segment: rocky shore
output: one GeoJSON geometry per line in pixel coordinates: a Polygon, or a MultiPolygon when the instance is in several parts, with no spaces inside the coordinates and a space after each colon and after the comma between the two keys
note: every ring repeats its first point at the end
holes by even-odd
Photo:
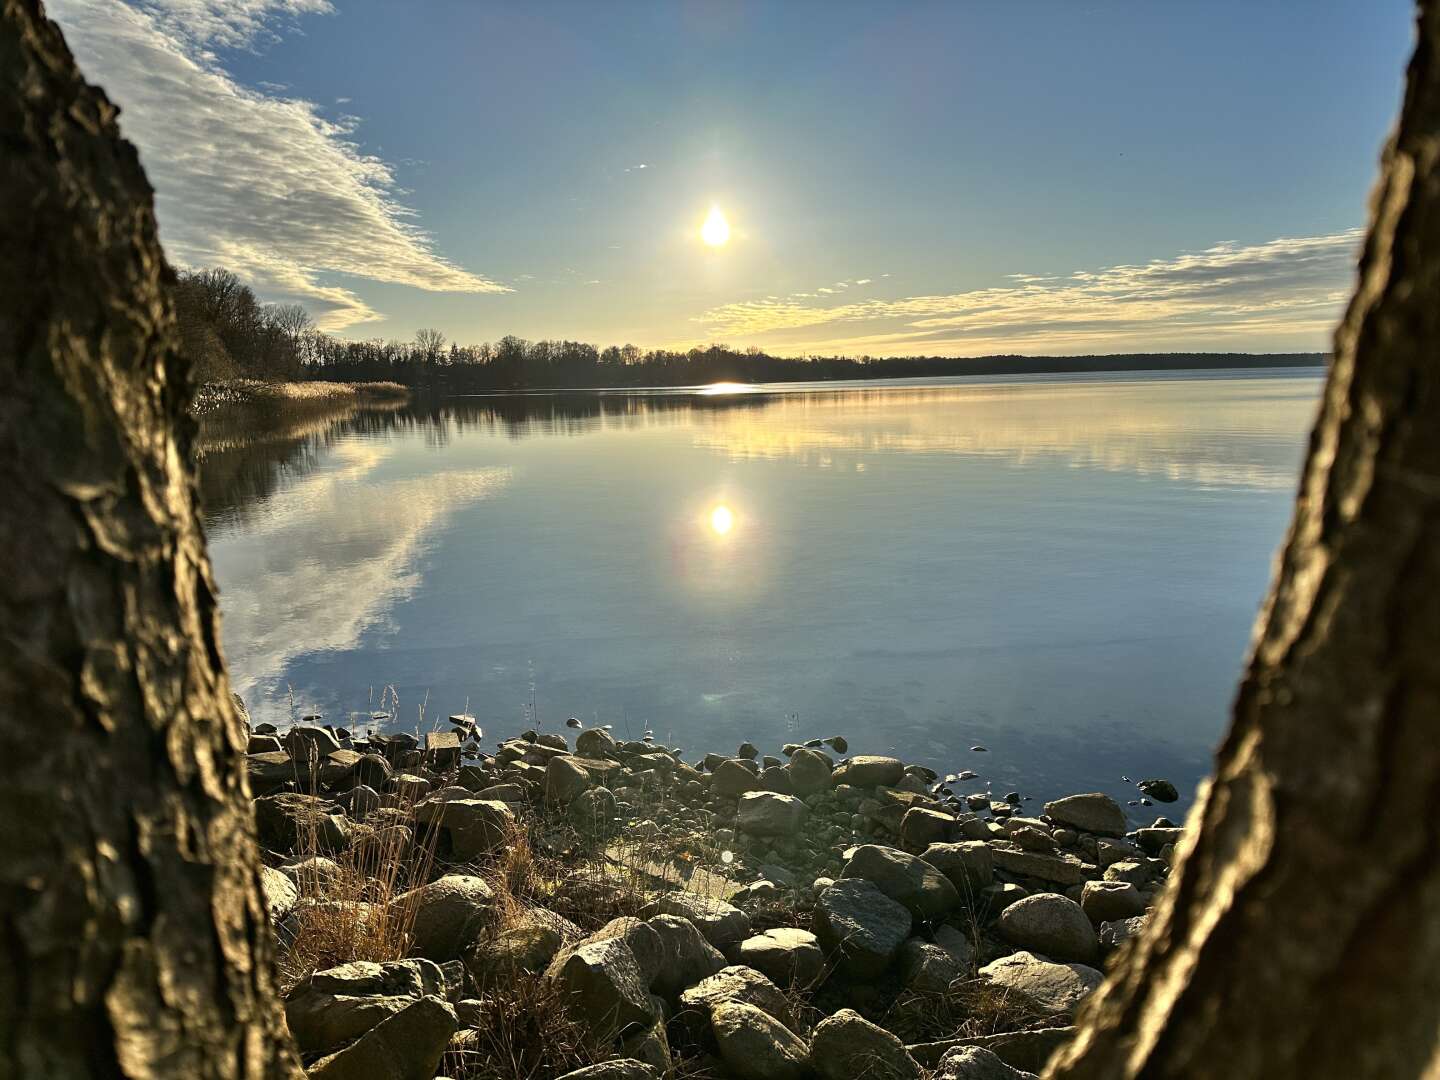
{"type": "MultiPolygon", "coordinates": [[[[787,745],[773,757],[750,745],[690,762],[651,740],[618,742],[606,729],[526,733],[480,755],[469,717],[455,717],[449,731],[357,737],[311,720],[282,733],[262,724],[251,733],[248,764],[289,1024],[311,1076],[325,1080],[511,1080],[519,1077],[618,1080],[657,1078],[995,1080],[1035,1075],[1070,1032],[1076,1008],[1101,981],[1106,960],[1142,929],[1166,875],[1181,829],[1163,817],[1142,825],[1104,793],[1071,794],[1026,814],[1021,801],[959,791],[964,782],[891,757],[847,756],[843,738],[787,745]]],[[[1175,794],[1164,782],[1146,782],[1157,799],[1175,794]]]]}

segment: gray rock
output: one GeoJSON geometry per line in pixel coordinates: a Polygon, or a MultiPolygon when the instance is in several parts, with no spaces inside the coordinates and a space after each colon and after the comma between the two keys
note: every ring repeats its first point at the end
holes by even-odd
{"type": "Polygon", "coordinates": [[[457,959],[498,922],[499,915],[493,891],[482,878],[466,875],[445,875],[437,880],[394,898],[389,906],[393,917],[401,917],[408,911],[413,911],[411,953],[439,962],[457,959]]]}
{"type": "Polygon", "coordinates": [[[1156,876],[1156,871],[1148,862],[1138,861],[1122,861],[1109,865],[1104,872],[1104,880],[1111,881],[1128,882],[1137,886],[1144,886],[1156,876]]]}
{"type": "Polygon", "coordinates": [[[590,728],[580,732],[576,737],[575,748],[577,754],[584,757],[597,758],[608,758],[617,751],[617,743],[613,736],[607,731],[601,728],[590,728]]]}
{"type": "Polygon", "coordinates": [[[1098,955],[1098,939],[1094,928],[1079,904],[1057,893],[1039,893],[1024,898],[1010,905],[1000,914],[997,924],[1000,934],[1014,945],[1043,954],[1055,960],[1065,961],[1094,962],[1098,955]]]}
{"type": "Polygon", "coordinates": [[[919,992],[946,993],[951,983],[962,974],[962,967],[944,947],[915,938],[911,938],[903,943],[898,953],[897,960],[901,977],[906,987],[919,992]]]}
{"type": "Polygon", "coordinates": [[[286,748],[294,759],[303,766],[312,756],[317,762],[333,752],[341,749],[340,743],[333,733],[321,726],[304,724],[296,724],[283,734],[283,740],[286,748]]]}
{"type": "Polygon", "coordinates": [[[974,963],[974,946],[966,935],[955,927],[948,925],[941,925],[934,930],[933,935],[934,943],[946,951],[963,972],[970,972],[974,963]]]}
{"type": "Polygon", "coordinates": [[[1171,827],[1149,827],[1139,829],[1136,835],[1139,846],[1146,854],[1157,857],[1167,845],[1177,844],[1183,833],[1183,829],[1171,827]]]}
{"type": "Polygon", "coordinates": [[[814,749],[802,748],[793,753],[786,767],[795,793],[802,798],[823,791],[830,786],[833,767],[827,755],[814,749]]]}
{"type": "Polygon", "coordinates": [[[471,798],[450,798],[423,801],[415,807],[416,821],[421,825],[440,828],[444,834],[450,856],[457,861],[469,861],[498,851],[514,833],[516,818],[510,807],[504,802],[471,798]]]}
{"type": "Polygon", "coordinates": [[[1096,849],[1097,863],[1103,868],[1118,862],[1127,861],[1134,861],[1143,858],[1142,852],[1131,844],[1121,841],[1106,839],[1102,839],[1097,842],[1096,849]]]}
{"type": "Polygon", "coordinates": [[[1167,780],[1161,779],[1146,779],[1141,781],[1136,785],[1142,793],[1159,802],[1170,803],[1178,800],[1179,794],[1174,784],[1167,780]]]}
{"type": "Polygon", "coordinates": [[[992,864],[996,870],[1023,877],[1032,877],[1063,886],[1079,884],[1086,880],[1082,863],[1064,856],[1038,853],[996,844],[991,847],[992,864]]]}
{"type": "Polygon", "coordinates": [[[727,759],[717,766],[712,775],[710,790],[714,794],[734,798],[746,792],[759,789],[760,783],[757,773],[736,759],[727,759]]]}
{"type": "Polygon", "coordinates": [[[669,1075],[673,1070],[666,1024],[659,1004],[657,1003],[657,1020],[648,1028],[635,1028],[621,1038],[619,1050],[627,1058],[637,1060],[651,1066],[663,1075],[669,1075]]]}
{"type": "Polygon", "coordinates": [[[279,872],[285,875],[301,893],[314,897],[336,889],[343,879],[345,873],[335,861],[323,856],[311,856],[282,863],[278,868],[279,872]]]}
{"type": "Polygon", "coordinates": [[[802,801],[794,796],[765,791],[750,791],[741,795],[738,804],[737,826],[741,831],[753,836],[791,836],[798,832],[806,819],[809,810],[802,801]]]}
{"type": "Polygon", "coordinates": [[[568,806],[567,815],[570,821],[581,833],[592,836],[608,836],[618,830],[618,805],[615,795],[606,787],[596,787],[583,792],[568,806]]]}
{"type": "Polygon", "coordinates": [[[816,1025],[811,1042],[811,1063],[817,1074],[825,1080],[855,1080],[862,1077],[866,1080],[923,1080],[923,1070],[895,1035],[871,1023],[851,1009],[842,1009],[816,1025]]]}
{"type": "Polygon", "coordinates": [[[1099,792],[1073,795],[1046,803],[1044,809],[1047,816],[1057,823],[1071,826],[1081,831],[1110,836],[1122,836],[1128,827],[1124,809],[1109,796],[1099,792]]]}
{"type": "Polygon", "coordinates": [[[308,1071],[309,1080],[431,1080],[459,1023],[453,1007],[439,998],[426,996],[415,1000],[402,1010],[382,1021],[348,1046],[312,1065],[308,1071]]]}
{"type": "Polygon", "coordinates": [[[504,927],[492,938],[483,938],[465,952],[463,960],[476,984],[484,986],[498,980],[512,980],[517,972],[543,972],[562,947],[564,939],[563,925],[558,918],[545,918],[527,915],[504,927]]]}
{"type": "Polygon", "coordinates": [[[657,935],[661,945],[661,958],[657,975],[651,985],[652,990],[671,999],[684,990],[719,972],[726,966],[725,956],[707,941],[691,921],[681,916],[661,914],[648,919],[648,925],[657,935]]]}
{"type": "Polygon", "coordinates": [[[934,1080],[1036,1080],[1036,1074],[1013,1068],[992,1051],[974,1046],[953,1047],[941,1059],[934,1080]]]}
{"type": "Polygon", "coordinates": [[[1073,1016],[1077,1006],[1104,981],[1104,975],[1094,968],[1080,963],[1058,963],[1046,960],[1025,950],[993,961],[980,969],[979,975],[996,986],[1022,994],[1040,1009],[1059,1015],[1073,1016]]]}
{"type": "Polygon", "coordinates": [[[710,944],[721,951],[751,935],[750,918],[745,912],[726,902],[694,893],[676,892],[663,895],[645,906],[640,912],[641,918],[648,919],[661,914],[676,915],[690,920],[710,944]]]}
{"type": "Polygon", "coordinates": [[[1140,915],[1101,923],[1099,937],[1102,946],[1109,950],[1115,948],[1124,942],[1144,932],[1149,920],[1149,915],[1140,915]]]}
{"type": "Polygon", "coordinates": [[[630,946],[623,937],[609,937],[586,942],[573,949],[564,950],[546,971],[545,978],[555,983],[566,997],[570,1008],[600,1037],[610,1037],[632,1024],[638,1024],[648,1028],[656,1018],[655,1006],[648,990],[648,983],[630,946]]]}
{"type": "Polygon", "coordinates": [[[279,923],[289,916],[299,899],[299,891],[292,879],[282,872],[267,866],[261,866],[261,882],[262,892],[268,913],[272,922],[279,923]]]}
{"type": "Polygon", "coordinates": [[[903,905],[917,918],[931,920],[941,917],[959,905],[959,897],[955,887],[946,876],[930,863],[897,849],[876,845],[862,845],[854,850],[841,873],[842,878],[860,878],[873,882],[885,894],[903,905]]]}
{"type": "Polygon", "coordinates": [[[775,928],[741,942],[734,955],[738,963],[756,969],[780,986],[796,984],[806,987],[819,978],[824,969],[825,957],[815,934],[799,928],[775,928]]]}
{"type": "Polygon", "coordinates": [[[253,753],[246,756],[246,769],[252,796],[257,797],[272,793],[286,784],[296,780],[296,768],[288,753],[281,751],[253,753]]]}
{"type": "Polygon", "coordinates": [[[817,897],[813,916],[815,931],[827,954],[840,954],[847,973],[862,978],[877,975],[887,967],[902,943],[910,934],[912,918],[908,909],[882,892],[873,882],[858,877],[835,882],[817,897]]]}
{"type": "Polygon", "coordinates": [[[302,1054],[308,1057],[326,1054],[350,1042],[423,997],[443,998],[446,986],[439,966],[422,958],[382,964],[359,961],[315,973],[296,986],[287,997],[285,1008],[287,1024],[302,1054]]]}
{"type": "Polygon", "coordinates": [[[798,1031],[798,1024],[788,1001],[778,987],[757,970],[741,965],[733,965],[725,968],[683,992],[680,997],[681,1010],[690,1010],[708,1017],[721,1003],[741,1003],[753,1006],[777,1020],[793,1031],[798,1031]]]}
{"type": "Polygon", "coordinates": [[[1027,891],[1020,886],[1012,883],[998,883],[982,890],[975,906],[976,918],[983,924],[990,922],[1001,914],[1007,907],[1028,895],[1027,891]]]}
{"type": "Polygon", "coordinates": [[[862,788],[881,786],[891,787],[900,782],[904,774],[904,765],[898,758],[868,755],[857,755],[840,764],[832,773],[831,785],[847,784],[862,788]]]}
{"type": "Polygon", "coordinates": [[[806,1044],[783,1024],[756,1007],[738,1002],[722,1002],[712,1009],[709,1018],[721,1059],[740,1080],[799,1080],[807,1073],[808,1051],[806,1044]]]}
{"type": "Polygon", "coordinates": [[[253,803],[258,839],[263,846],[278,852],[306,851],[337,852],[345,850],[350,844],[350,827],[343,815],[333,813],[333,804],[320,797],[291,793],[281,793],[255,799],[253,803]]]}
{"type": "Polygon", "coordinates": [[[1129,882],[1089,881],[1084,884],[1079,902],[1082,909],[1092,922],[1096,924],[1143,914],[1146,908],[1145,898],[1135,886],[1129,882]]]}
{"type": "Polygon", "coordinates": [[[919,854],[933,844],[949,842],[954,836],[959,824],[954,816],[924,807],[912,806],[905,813],[901,820],[899,833],[901,848],[913,854],[919,854]]]}
{"type": "Polygon", "coordinates": [[[926,848],[920,858],[938,870],[951,882],[962,902],[973,903],[983,889],[993,884],[993,858],[989,844],[979,841],[963,841],[956,843],[933,843],[926,848]]]}
{"type": "Polygon", "coordinates": [[[567,805],[591,787],[591,778],[589,772],[568,755],[552,757],[546,767],[545,797],[547,802],[558,805],[567,805]]]}

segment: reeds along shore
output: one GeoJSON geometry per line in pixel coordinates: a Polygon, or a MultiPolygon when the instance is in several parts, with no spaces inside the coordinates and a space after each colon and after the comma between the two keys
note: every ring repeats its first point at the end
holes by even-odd
{"type": "Polygon", "coordinates": [[[406,399],[410,393],[409,389],[396,382],[332,382],[324,381],[274,382],[252,379],[233,379],[202,383],[197,390],[191,410],[197,417],[228,407],[285,406],[326,403],[406,399]]]}
{"type": "MultiPolygon", "coordinates": [[[[481,755],[468,717],[457,717],[452,730],[362,737],[314,722],[253,730],[248,764],[289,1023],[312,1077],[623,1080],[882,1076],[932,1080],[1036,1074],[1068,1034],[1076,1005],[1100,983],[1105,959],[1140,931],[1166,876],[1180,829],[1165,817],[1143,826],[1109,796],[1093,792],[1050,801],[1032,816],[1014,799],[958,792],[962,780],[890,757],[847,756],[843,738],[787,745],[774,757],[748,745],[694,762],[650,740],[619,742],[600,727],[565,735],[528,731],[481,755]]],[[[1158,799],[1175,794],[1164,782],[1147,782],[1158,799]]]]}

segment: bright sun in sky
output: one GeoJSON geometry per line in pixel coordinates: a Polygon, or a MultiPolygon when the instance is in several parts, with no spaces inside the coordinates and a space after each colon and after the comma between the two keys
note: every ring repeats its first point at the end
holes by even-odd
{"type": "Polygon", "coordinates": [[[715,533],[722,535],[727,534],[734,525],[734,517],[732,511],[723,504],[714,508],[710,516],[710,524],[715,533]]]}
{"type": "Polygon", "coordinates": [[[730,236],[730,227],[724,215],[718,206],[712,206],[710,212],[701,228],[701,237],[706,244],[712,247],[719,247],[726,244],[730,236]]]}

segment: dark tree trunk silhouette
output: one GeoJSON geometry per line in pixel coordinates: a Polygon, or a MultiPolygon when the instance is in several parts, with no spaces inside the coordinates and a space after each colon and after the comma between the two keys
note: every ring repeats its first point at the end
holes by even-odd
{"type": "Polygon", "coordinates": [[[81,78],[61,35],[34,0],[0,0],[0,500],[0,753],[5,776],[0,802],[0,1075],[11,1077],[259,1078],[299,1074],[273,991],[272,937],[260,895],[239,723],[219,649],[216,604],[189,465],[188,372],[180,361],[168,288],[172,278],[157,241],[151,194],[133,148],[119,137],[114,106],[81,78]]]}
{"type": "Polygon", "coordinates": [[[1190,837],[1148,934],[1096,996],[1074,1041],[1048,1071],[1056,1078],[1406,1078],[1440,1074],[1440,779],[1440,2],[1424,0],[1400,122],[1385,155],[1355,296],[1342,325],[1289,536],[1209,788],[1191,816],[1190,837]]]}

